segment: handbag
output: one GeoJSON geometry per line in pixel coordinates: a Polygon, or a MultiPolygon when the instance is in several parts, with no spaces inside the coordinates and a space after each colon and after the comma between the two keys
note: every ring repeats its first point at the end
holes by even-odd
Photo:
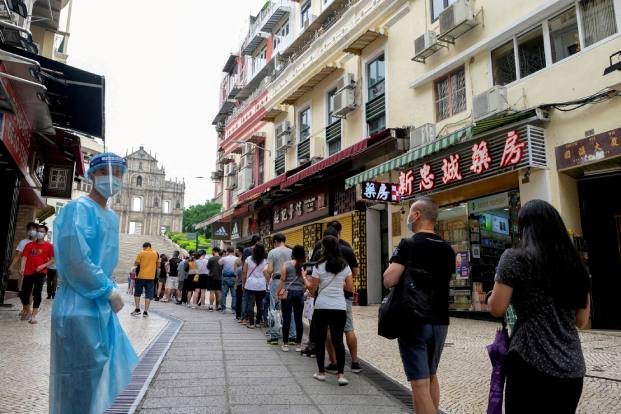
{"type": "Polygon", "coordinates": [[[502,327],[496,333],[493,343],[486,347],[492,366],[492,371],[490,381],[490,386],[488,398],[488,403],[487,414],[502,414],[503,400],[503,394],[506,374],[505,369],[505,363],[509,350],[509,337],[506,324],[503,320],[502,327]]]}
{"type": "Polygon", "coordinates": [[[431,275],[423,269],[415,268],[410,260],[402,276],[397,284],[383,300],[379,310],[378,321],[378,334],[388,339],[395,339],[401,337],[406,337],[412,333],[411,325],[422,325],[432,322],[432,310],[433,288],[431,275]]]}
{"type": "Polygon", "coordinates": [[[299,276],[300,275],[296,275],[296,278],[289,283],[287,287],[280,290],[277,294],[277,298],[280,300],[287,300],[288,296],[288,290],[293,283],[298,280],[299,276]]]}

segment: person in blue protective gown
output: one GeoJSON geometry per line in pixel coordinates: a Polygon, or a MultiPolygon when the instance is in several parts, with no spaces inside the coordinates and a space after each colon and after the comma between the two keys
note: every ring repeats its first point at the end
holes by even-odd
{"type": "Polygon", "coordinates": [[[98,414],[109,408],[117,396],[129,383],[138,358],[115,314],[123,307],[122,297],[116,292],[112,274],[118,261],[119,245],[119,220],[115,213],[106,207],[107,200],[120,190],[123,176],[127,171],[126,160],[114,154],[105,153],[95,156],[91,161],[86,175],[93,183],[93,189],[89,195],[68,203],[60,212],[54,223],[55,244],[54,251],[57,261],[59,284],[52,310],[50,386],[49,401],[49,412],[53,414],[98,414]]]}

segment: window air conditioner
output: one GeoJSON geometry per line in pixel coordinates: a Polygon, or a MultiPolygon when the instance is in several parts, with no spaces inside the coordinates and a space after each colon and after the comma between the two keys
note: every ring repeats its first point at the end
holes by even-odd
{"type": "Polygon", "coordinates": [[[358,107],[355,103],[355,97],[354,90],[350,88],[346,88],[341,91],[334,96],[334,107],[333,114],[338,117],[344,117],[350,112],[354,111],[358,107]]]}
{"type": "Polygon", "coordinates": [[[469,1],[467,0],[457,0],[442,11],[439,18],[440,24],[440,37],[450,33],[451,37],[456,38],[476,25],[474,18],[474,13],[469,1]]]}
{"type": "Polygon", "coordinates": [[[430,143],[435,140],[436,134],[435,128],[435,124],[428,123],[418,127],[412,129],[410,133],[410,150],[430,143]]]}
{"type": "Polygon", "coordinates": [[[422,35],[415,39],[415,56],[417,57],[421,55],[425,54],[436,47],[437,43],[438,43],[436,33],[432,31],[427,31],[422,35]]]}
{"type": "Polygon", "coordinates": [[[284,121],[277,126],[276,129],[275,134],[276,132],[276,137],[279,137],[285,135],[289,135],[291,131],[290,121],[284,121]]]}
{"type": "Polygon", "coordinates": [[[507,102],[506,89],[504,86],[494,86],[493,88],[483,93],[473,96],[473,118],[475,122],[478,120],[485,118],[507,110],[509,106],[507,102]]]}
{"type": "Polygon", "coordinates": [[[248,190],[252,188],[253,184],[253,171],[251,168],[241,169],[239,176],[239,191],[240,193],[248,190]]]}
{"type": "Polygon", "coordinates": [[[345,89],[354,89],[356,85],[356,82],[353,74],[349,73],[348,73],[343,76],[337,81],[337,93],[339,93],[345,89]]]}
{"type": "Polygon", "coordinates": [[[278,150],[285,149],[291,146],[292,142],[291,141],[291,135],[289,134],[283,134],[285,135],[277,136],[276,139],[276,149],[278,150]]]}

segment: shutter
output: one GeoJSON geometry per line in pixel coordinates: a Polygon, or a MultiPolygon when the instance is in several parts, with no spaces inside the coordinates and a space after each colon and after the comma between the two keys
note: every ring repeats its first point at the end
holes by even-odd
{"type": "Polygon", "coordinates": [[[293,246],[298,245],[303,245],[303,228],[299,228],[299,229],[289,232],[283,232],[286,238],[286,245],[292,248],[293,246]]]}
{"type": "Polygon", "coordinates": [[[352,215],[347,216],[342,218],[337,221],[342,225],[341,235],[341,239],[346,241],[353,246],[353,224],[352,215]]]}

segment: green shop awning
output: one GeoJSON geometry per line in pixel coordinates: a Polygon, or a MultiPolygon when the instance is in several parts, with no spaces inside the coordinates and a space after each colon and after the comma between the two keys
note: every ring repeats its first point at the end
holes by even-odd
{"type": "Polygon", "coordinates": [[[398,169],[415,161],[456,144],[461,141],[471,138],[472,134],[472,126],[469,126],[444,137],[437,139],[433,142],[423,146],[418,147],[363,172],[349,178],[345,179],[345,188],[348,189],[366,181],[370,181],[381,174],[398,169]]]}

